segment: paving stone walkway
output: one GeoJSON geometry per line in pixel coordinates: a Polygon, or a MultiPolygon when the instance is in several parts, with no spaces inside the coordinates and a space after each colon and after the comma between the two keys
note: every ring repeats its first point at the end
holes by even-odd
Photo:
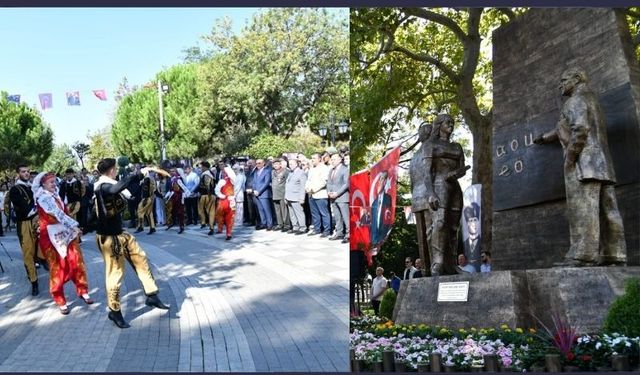
{"type": "Polygon", "coordinates": [[[153,309],[144,305],[144,293],[132,269],[128,265],[121,293],[123,314],[132,327],[122,331],[107,319],[106,297],[104,291],[104,265],[93,234],[84,236],[82,246],[87,268],[91,294],[97,303],[88,306],[75,297],[73,285],[68,283],[65,290],[72,312],[66,316],[61,315],[48,294],[48,272],[39,269],[41,292],[36,298],[31,296],[15,232],[10,232],[0,239],[14,260],[10,261],[4,250],[0,248],[0,260],[5,270],[0,279],[0,371],[92,372],[105,371],[149,372],[164,371],[207,372],[298,371],[348,371],[348,245],[315,236],[297,235],[238,227],[231,241],[225,241],[223,235],[206,236],[206,230],[191,226],[180,236],[174,228],[167,231],[162,226],[155,235],[137,234],[137,239],[148,255],[163,301],[172,305],[169,311],[153,309]]]}

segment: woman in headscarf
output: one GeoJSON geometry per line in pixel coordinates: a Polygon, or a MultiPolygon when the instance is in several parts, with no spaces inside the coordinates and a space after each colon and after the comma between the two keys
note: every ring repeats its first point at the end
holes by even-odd
{"type": "Polygon", "coordinates": [[[39,244],[49,264],[50,282],[50,292],[54,301],[63,315],[67,315],[69,311],[64,293],[64,284],[70,280],[76,285],[76,293],[87,305],[94,302],[88,293],[88,284],[85,265],[78,239],[82,232],[77,221],[70,217],[64,204],[57,193],[56,180],[55,174],[43,172],[35,177],[32,186],[39,216],[39,244]]]}

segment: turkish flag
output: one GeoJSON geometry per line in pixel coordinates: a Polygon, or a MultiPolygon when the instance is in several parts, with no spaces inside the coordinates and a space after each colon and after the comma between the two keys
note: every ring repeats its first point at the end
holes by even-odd
{"type": "Polygon", "coordinates": [[[106,91],[102,89],[100,90],[93,90],[93,94],[99,99],[102,101],[106,101],[107,99],[106,91]]]}
{"type": "Polygon", "coordinates": [[[350,184],[349,188],[350,192],[350,251],[363,251],[366,256],[368,265],[372,264],[372,256],[370,252],[371,247],[369,226],[371,225],[371,214],[369,208],[369,201],[370,179],[368,170],[364,170],[350,176],[350,184]]]}

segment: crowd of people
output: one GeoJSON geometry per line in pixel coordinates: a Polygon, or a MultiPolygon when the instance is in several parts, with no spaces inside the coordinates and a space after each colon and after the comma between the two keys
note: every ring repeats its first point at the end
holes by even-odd
{"type": "Polygon", "coordinates": [[[11,230],[14,223],[18,236],[28,278],[32,286],[32,295],[39,295],[37,270],[42,265],[50,274],[49,290],[53,299],[63,315],[70,314],[64,293],[64,284],[70,280],[75,284],[78,297],[88,304],[94,303],[89,293],[88,279],[80,245],[82,235],[95,230],[97,242],[105,262],[106,293],[109,310],[108,318],[121,328],[129,327],[120,310],[120,288],[124,275],[124,259],[132,264],[147,297],[146,304],[162,309],[169,309],[158,297],[158,288],[151,273],[146,255],[132,234],[124,229],[124,218],[128,215],[129,227],[139,233],[149,227],[149,234],[156,233],[156,226],[177,227],[180,235],[189,224],[208,230],[208,234],[224,233],[227,241],[231,239],[234,225],[255,226],[256,230],[281,231],[297,235],[314,235],[344,242],[349,241],[349,150],[332,148],[322,153],[314,153],[308,158],[301,154],[284,154],[279,157],[259,159],[224,158],[213,165],[206,161],[200,161],[195,169],[188,163],[165,165],[161,168],[136,164],[119,171],[114,158],[102,159],[92,173],[83,168],[77,175],[72,168],[66,170],[63,176],[48,172],[32,172],[26,164],[16,166],[16,180],[0,184],[0,210],[3,215],[1,229],[11,230]]]}

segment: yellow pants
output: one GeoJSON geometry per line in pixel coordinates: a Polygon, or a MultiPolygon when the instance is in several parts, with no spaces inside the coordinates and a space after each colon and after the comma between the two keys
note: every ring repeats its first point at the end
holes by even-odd
{"type": "Polygon", "coordinates": [[[215,197],[212,195],[202,195],[199,200],[198,207],[198,211],[200,219],[201,224],[208,224],[210,229],[213,229],[215,224],[215,197]]]}
{"type": "Polygon", "coordinates": [[[138,222],[138,227],[141,228],[144,226],[144,218],[147,217],[149,223],[151,228],[155,228],[155,223],[153,215],[153,207],[154,197],[151,197],[142,199],[138,206],[137,210],[138,222]]]}
{"type": "Polygon", "coordinates": [[[105,263],[105,268],[107,299],[109,308],[113,311],[120,311],[120,290],[122,281],[124,277],[125,259],[130,263],[136,273],[138,278],[141,282],[146,295],[152,295],[158,293],[158,288],[150,269],[146,254],[131,234],[124,232],[119,235],[96,235],[97,244],[103,256],[105,263]]]}
{"type": "Polygon", "coordinates": [[[38,246],[37,239],[38,216],[37,215],[31,220],[17,221],[17,232],[23,256],[23,261],[29,281],[34,282],[38,280],[37,273],[35,266],[36,256],[36,253],[39,258],[44,258],[38,246]]]}
{"type": "Polygon", "coordinates": [[[67,206],[69,211],[68,215],[74,219],[74,220],[78,221],[77,213],[78,214],[79,213],[81,205],[81,203],[80,201],[76,201],[76,202],[69,203],[67,206]]]}

